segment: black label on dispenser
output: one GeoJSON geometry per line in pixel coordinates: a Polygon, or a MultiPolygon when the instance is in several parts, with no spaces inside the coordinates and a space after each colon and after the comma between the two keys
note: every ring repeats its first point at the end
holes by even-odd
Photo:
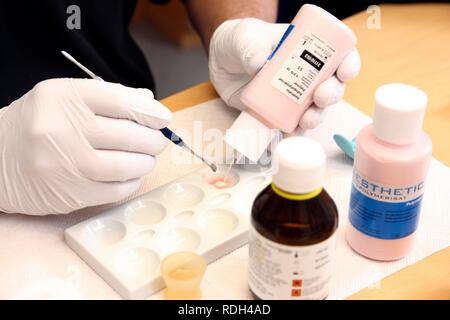
{"type": "Polygon", "coordinates": [[[321,71],[328,61],[331,61],[336,51],[328,44],[323,40],[311,32],[305,32],[291,52],[284,60],[282,65],[272,78],[271,85],[296,103],[301,104],[303,95],[315,84],[315,81],[321,71]]]}
{"type": "Polygon", "coordinates": [[[312,66],[317,70],[320,71],[322,68],[324,64],[322,61],[310,52],[308,50],[304,50],[300,57],[312,66]]]}

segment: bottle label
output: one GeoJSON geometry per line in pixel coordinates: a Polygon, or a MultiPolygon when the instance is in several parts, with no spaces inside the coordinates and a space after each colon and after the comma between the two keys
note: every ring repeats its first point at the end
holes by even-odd
{"type": "Polygon", "coordinates": [[[260,234],[251,225],[250,229],[249,252],[249,285],[252,291],[260,298],[266,300],[284,300],[293,299],[297,300],[316,299],[325,299],[328,295],[330,282],[332,274],[332,265],[335,248],[335,235],[318,244],[307,246],[290,246],[284,245],[268,240],[260,234]]]}
{"type": "Polygon", "coordinates": [[[391,240],[403,238],[412,234],[417,228],[424,190],[424,182],[422,181],[415,184],[402,186],[392,186],[374,182],[364,177],[355,169],[353,176],[349,215],[349,219],[354,228],[369,236],[381,239],[391,240]]]}
{"type": "Polygon", "coordinates": [[[292,52],[287,58],[283,65],[275,75],[270,84],[294,101],[300,103],[301,97],[314,82],[319,73],[327,62],[337,52],[331,46],[314,34],[310,32],[306,32],[304,36],[300,40],[292,52]]]}

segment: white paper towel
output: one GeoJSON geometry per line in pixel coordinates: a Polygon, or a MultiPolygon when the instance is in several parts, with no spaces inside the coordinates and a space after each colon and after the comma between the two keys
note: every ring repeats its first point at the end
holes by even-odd
{"type": "MultiPolygon", "coordinates": [[[[331,299],[342,299],[369,286],[377,288],[379,280],[450,245],[450,169],[433,159],[427,184],[417,241],[414,251],[407,258],[394,262],[385,263],[371,261],[356,254],[345,243],[343,233],[346,224],[352,172],[351,163],[338,149],[332,140],[333,133],[340,133],[353,138],[362,126],[370,122],[369,118],[343,101],[328,110],[323,125],[305,134],[322,143],[328,155],[328,175],[326,188],[335,200],[339,210],[340,218],[337,252],[337,266],[332,286],[331,299]]],[[[16,215],[0,215],[0,299],[21,298],[115,299],[120,298],[109,286],[72,251],[65,244],[63,238],[64,229],[88,218],[110,206],[85,209],[67,216],[31,217],[16,215]]],[[[251,299],[247,284],[247,247],[245,246],[209,265],[202,286],[204,299],[251,299]]],[[[175,113],[173,122],[170,127],[188,141],[191,133],[200,134],[208,128],[217,128],[223,131],[231,125],[237,113],[224,106],[220,100],[214,100],[204,104],[175,113]]],[[[155,171],[145,179],[139,194],[152,189],[202,167],[200,163],[193,165],[189,163],[173,165],[171,159],[171,152],[180,152],[171,146],[159,159],[155,171]]],[[[159,293],[150,298],[155,299],[161,298],[163,294],[159,293]]],[[[194,145],[194,150],[203,147],[194,145]]]]}

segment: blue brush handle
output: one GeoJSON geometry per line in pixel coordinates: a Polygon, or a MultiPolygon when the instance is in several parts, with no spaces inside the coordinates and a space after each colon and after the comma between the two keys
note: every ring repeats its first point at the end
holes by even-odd
{"type": "Polygon", "coordinates": [[[167,128],[160,129],[161,133],[168,139],[174,143],[175,145],[182,146],[184,145],[184,141],[181,138],[168,128],[166,127],[167,128]]]}

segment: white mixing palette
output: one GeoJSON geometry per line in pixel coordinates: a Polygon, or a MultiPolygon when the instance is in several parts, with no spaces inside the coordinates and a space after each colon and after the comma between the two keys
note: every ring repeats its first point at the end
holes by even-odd
{"type": "Polygon", "coordinates": [[[164,284],[160,272],[160,263],[165,256],[174,252],[191,251],[202,255],[209,263],[245,244],[247,240],[247,233],[250,221],[250,211],[255,195],[270,183],[269,169],[252,166],[235,166],[230,175],[231,186],[227,188],[218,188],[208,183],[215,177],[209,168],[202,169],[152,191],[121,206],[107,211],[93,218],[67,229],[64,234],[67,244],[85,260],[105,281],[126,299],[142,299],[163,288],[164,284]]]}

